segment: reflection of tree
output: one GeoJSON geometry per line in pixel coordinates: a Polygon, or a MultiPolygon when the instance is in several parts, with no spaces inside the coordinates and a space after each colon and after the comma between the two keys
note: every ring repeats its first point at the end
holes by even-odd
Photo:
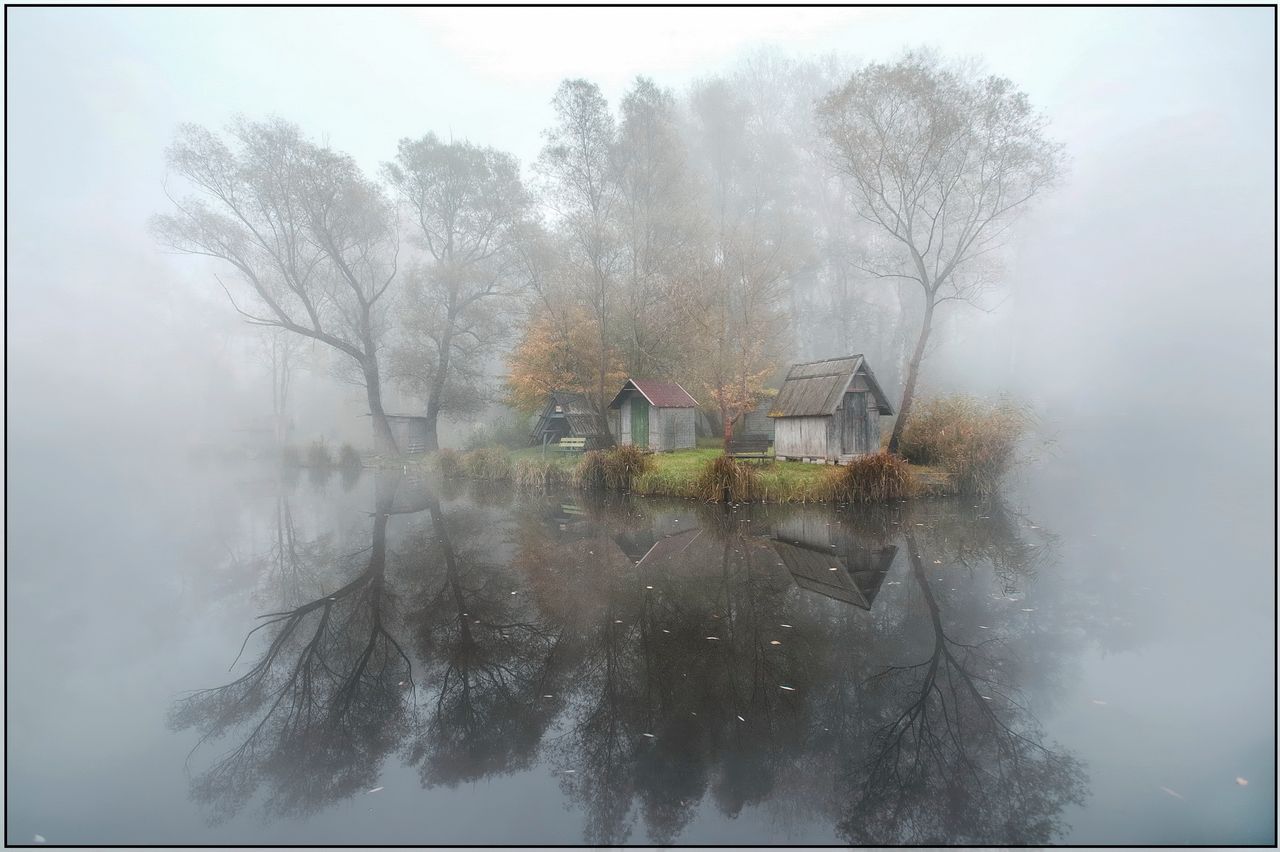
{"type": "Polygon", "coordinates": [[[1058,835],[1062,807],[1082,800],[1084,780],[1077,760],[1047,749],[1016,689],[1001,678],[1001,664],[988,652],[999,640],[963,643],[946,634],[939,604],[926,576],[915,531],[904,531],[912,577],[927,606],[932,637],[930,653],[915,663],[889,666],[871,680],[875,689],[888,696],[886,721],[871,739],[872,751],[855,786],[853,808],[840,826],[852,842],[885,844],[1048,843],[1058,835]]]}
{"type": "Polygon", "coordinates": [[[244,675],[221,687],[195,692],[178,702],[171,716],[174,728],[195,728],[202,733],[201,743],[233,732],[240,744],[223,755],[193,782],[195,796],[212,804],[216,819],[234,814],[263,783],[268,785],[267,812],[283,814],[308,813],[360,790],[375,780],[382,758],[397,744],[406,721],[404,704],[411,675],[410,662],[388,628],[392,600],[385,583],[387,513],[374,515],[372,542],[366,564],[355,577],[331,593],[265,616],[244,643],[261,630],[269,636],[266,650],[244,675]]]}
{"type": "Polygon", "coordinates": [[[294,531],[289,503],[277,503],[275,537],[262,571],[292,583],[287,599],[253,633],[266,647],[249,671],[231,683],[181,701],[173,720],[210,738],[234,733],[238,746],[197,779],[195,791],[226,816],[262,787],[272,814],[311,811],[374,784],[381,760],[397,749],[417,767],[424,786],[453,785],[546,764],[556,772],[565,797],[583,811],[586,842],[617,845],[641,833],[657,844],[676,842],[706,802],[730,819],[761,805],[805,825],[834,824],[851,841],[869,843],[1047,843],[1058,835],[1062,807],[1080,798],[1084,779],[1075,760],[1046,747],[1018,687],[1052,685],[1071,657],[1041,616],[1018,603],[1052,548],[1021,540],[1026,524],[997,506],[972,507],[939,501],[846,513],[803,507],[722,509],[686,504],[545,498],[510,507],[499,494],[456,494],[442,502],[433,483],[379,480],[371,546],[330,594],[306,596],[324,574],[316,565],[342,565],[326,538],[308,542],[294,531]],[[387,543],[388,514],[419,513],[402,538],[387,543]],[[821,557],[799,571],[775,546],[781,541],[821,557]],[[840,571],[846,571],[858,595],[828,594],[840,571]]]}
{"type": "Polygon", "coordinates": [[[558,633],[543,624],[512,576],[483,559],[478,545],[489,531],[483,516],[458,510],[447,517],[434,496],[429,501],[434,547],[445,567],[444,577],[411,618],[417,626],[418,650],[438,691],[424,733],[411,750],[413,760],[420,763],[424,785],[453,784],[528,767],[557,706],[541,697],[549,692],[558,641],[558,633]]]}

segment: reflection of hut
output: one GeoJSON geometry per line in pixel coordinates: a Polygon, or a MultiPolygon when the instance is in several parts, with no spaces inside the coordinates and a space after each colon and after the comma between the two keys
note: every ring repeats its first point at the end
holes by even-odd
{"type": "Polygon", "coordinates": [[[643,565],[647,569],[663,566],[670,570],[672,566],[683,567],[684,561],[681,557],[702,533],[702,529],[692,528],[673,534],[656,537],[651,530],[647,529],[639,533],[620,533],[614,537],[620,547],[636,565],[637,569],[643,565]]]}
{"type": "Polygon", "coordinates": [[[796,515],[779,524],[771,544],[799,587],[869,610],[896,556],[897,547],[889,544],[880,545],[857,538],[837,523],[827,524],[820,521],[822,515],[796,515]]]}
{"type": "Polygon", "coordinates": [[[384,415],[399,453],[410,455],[425,453],[427,448],[428,422],[426,417],[406,415],[384,415]]]}
{"type": "Polygon", "coordinates": [[[532,433],[531,444],[538,445],[555,443],[564,438],[585,438],[585,449],[595,449],[609,444],[605,419],[595,412],[587,398],[581,394],[562,391],[555,391],[548,394],[546,402],[532,433]]]}
{"type": "Polygon", "coordinates": [[[777,459],[809,459],[833,463],[845,462],[854,456],[878,451],[880,443],[880,414],[893,414],[893,408],[860,354],[846,357],[792,365],[769,415],[776,420],[774,446],[777,459]]]}
{"type": "Polygon", "coordinates": [[[562,541],[586,538],[592,533],[591,524],[586,509],[573,501],[558,501],[549,513],[549,520],[556,533],[555,538],[562,541]]]}
{"type": "Polygon", "coordinates": [[[609,405],[610,414],[619,444],[637,446],[655,451],[667,451],[695,447],[695,411],[698,404],[678,383],[636,379],[628,379],[609,405]]]}

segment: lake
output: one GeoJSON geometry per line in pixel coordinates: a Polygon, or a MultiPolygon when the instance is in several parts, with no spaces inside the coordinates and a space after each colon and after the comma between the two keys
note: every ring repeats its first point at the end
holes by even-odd
{"type": "Polygon", "coordinates": [[[1174,487],[1147,472],[1105,484],[1079,458],[1053,458],[1021,475],[1001,500],[936,499],[859,510],[817,506],[731,506],[541,494],[394,472],[285,476],[271,466],[134,460],[35,452],[11,459],[8,528],[8,842],[79,843],[440,843],[1272,844],[1275,840],[1274,502],[1225,498],[1201,481],[1174,487]]]}

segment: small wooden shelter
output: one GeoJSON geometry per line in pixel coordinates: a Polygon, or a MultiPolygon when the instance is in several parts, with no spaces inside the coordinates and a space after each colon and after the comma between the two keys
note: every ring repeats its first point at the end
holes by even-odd
{"type": "Polygon", "coordinates": [[[427,448],[427,437],[429,433],[427,417],[422,416],[386,414],[385,417],[397,448],[401,454],[412,455],[425,453],[427,448]]]}
{"type": "Polygon", "coordinates": [[[535,426],[531,438],[532,445],[543,445],[554,444],[565,438],[585,438],[584,449],[596,449],[607,445],[609,440],[604,419],[594,411],[588,399],[583,394],[561,391],[555,391],[548,394],[548,398],[535,426]]]}
{"type": "Polygon", "coordinates": [[[609,405],[615,435],[620,445],[632,445],[656,451],[668,451],[695,447],[695,410],[698,404],[679,383],[636,379],[628,379],[609,405]]]}
{"type": "Polygon", "coordinates": [[[769,414],[775,421],[774,449],[777,460],[795,459],[832,463],[845,463],[855,456],[879,451],[880,441],[880,414],[891,415],[894,411],[861,354],[792,365],[769,414]]]}

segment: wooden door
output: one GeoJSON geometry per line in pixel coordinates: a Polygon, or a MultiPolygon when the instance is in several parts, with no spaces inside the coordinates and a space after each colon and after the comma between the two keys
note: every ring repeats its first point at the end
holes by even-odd
{"type": "Polygon", "coordinates": [[[841,444],[841,453],[865,453],[870,452],[868,436],[868,422],[865,392],[852,392],[845,395],[845,408],[841,444]]]}
{"type": "Polygon", "coordinates": [[[648,428],[649,424],[649,403],[643,396],[634,396],[630,402],[631,444],[647,448],[649,444],[648,428]]]}

